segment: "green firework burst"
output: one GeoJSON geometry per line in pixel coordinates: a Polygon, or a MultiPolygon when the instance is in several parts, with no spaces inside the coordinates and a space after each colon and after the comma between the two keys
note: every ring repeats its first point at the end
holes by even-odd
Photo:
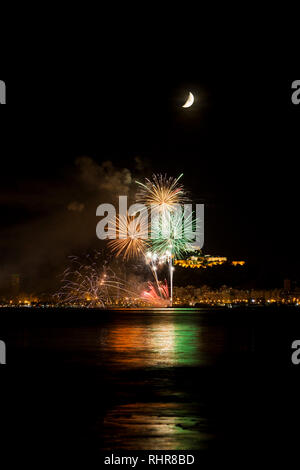
{"type": "Polygon", "coordinates": [[[192,212],[186,213],[181,206],[174,211],[156,218],[156,220],[152,223],[151,232],[151,239],[152,251],[157,253],[160,256],[170,253],[175,258],[181,257],[184,253],[193,249],[192,245],[195,239],[195,232],[197,224],[197,221],[192,212]]]}

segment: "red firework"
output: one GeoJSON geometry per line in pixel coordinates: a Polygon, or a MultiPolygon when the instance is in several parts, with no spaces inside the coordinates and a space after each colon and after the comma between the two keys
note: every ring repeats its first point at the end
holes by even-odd
{"type": "Polygon", "coordinates": [[[156,286],[153,282],[148,282],[148,284],[149,290],[142,293],[142,298],[151,304],[151,305],[159,307],[168,307],[170,304],[170,298],[168,286],[166,281],[165,279],[164,283],[160,282],[156,286]]]}

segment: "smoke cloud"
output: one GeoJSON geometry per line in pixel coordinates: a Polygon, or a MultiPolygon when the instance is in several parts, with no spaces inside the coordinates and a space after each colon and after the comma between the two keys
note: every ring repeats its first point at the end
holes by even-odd
{"type": "Polygon", "coordinates": [[[99,163],[88,157],[79,157],[74,163],[60,178],[50,182],[46,180],[30,181],[24,182],[21,192],[12,191],[1,195],[0,202],[12,215],[12,221],[2,232],[0,239],[1,261],[0,290],[12,274],[19,274],[21,282],[21,289],[38,293],[42,291],[49,292],[54,289],[59,281],[58,275],[66,268],[68,255],[88,250],[101,248],[101,242],[96,236],[96,226],[97,222],[96,211],[97,206],[102,203],[116,203],[119,195],[130,195],[131,187],[133,179],[130,170],[126,168],[116,168],[110,160],[99,163]]]}

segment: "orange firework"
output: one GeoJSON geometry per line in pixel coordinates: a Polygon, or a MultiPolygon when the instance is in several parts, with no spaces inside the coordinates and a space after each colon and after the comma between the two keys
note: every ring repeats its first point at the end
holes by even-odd
{"type": "Polygon", "coordinates": [[[118,238],[109,241],[108,245],[112,252],[114,252],[116,256],[121,256],[125,259],[133,258],[145,253],[146,243],[146,239],[148,235],[148,228],[144,225],[139,218],[135,218],[127,216],[127,217],[122,216],[118,216],[115,224],[113,224],[117,234],[118,238]]]}
{"type": "Polygon", "coordinates": [[[172,211],[176,205],[183,204],[186,200],[186,196],[182,185],[179,184],[179,181],[183,174],[182,174],[177,178],[159,174],[160,175],[153,175],[152,180],[146,179],[145,184],[137,181],[136,182],[141,188],[137,195],[137,201],[144,204],[147,206],[165,213],[172,211]]]}

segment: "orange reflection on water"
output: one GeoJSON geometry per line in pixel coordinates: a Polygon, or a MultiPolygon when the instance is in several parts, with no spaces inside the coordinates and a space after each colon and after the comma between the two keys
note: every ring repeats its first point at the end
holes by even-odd
{"type": "Polygon", "coordinates": [[[107,341],[111,348],[116,354],[114,361],[123,366],[137,367],[154,366],[168,364],[173,364],[175,360],[175,329],[173,324],[166,324],[162,323],[154,326],[126,326],[122,325],[111,328],[108,334],[107,341]]]}

